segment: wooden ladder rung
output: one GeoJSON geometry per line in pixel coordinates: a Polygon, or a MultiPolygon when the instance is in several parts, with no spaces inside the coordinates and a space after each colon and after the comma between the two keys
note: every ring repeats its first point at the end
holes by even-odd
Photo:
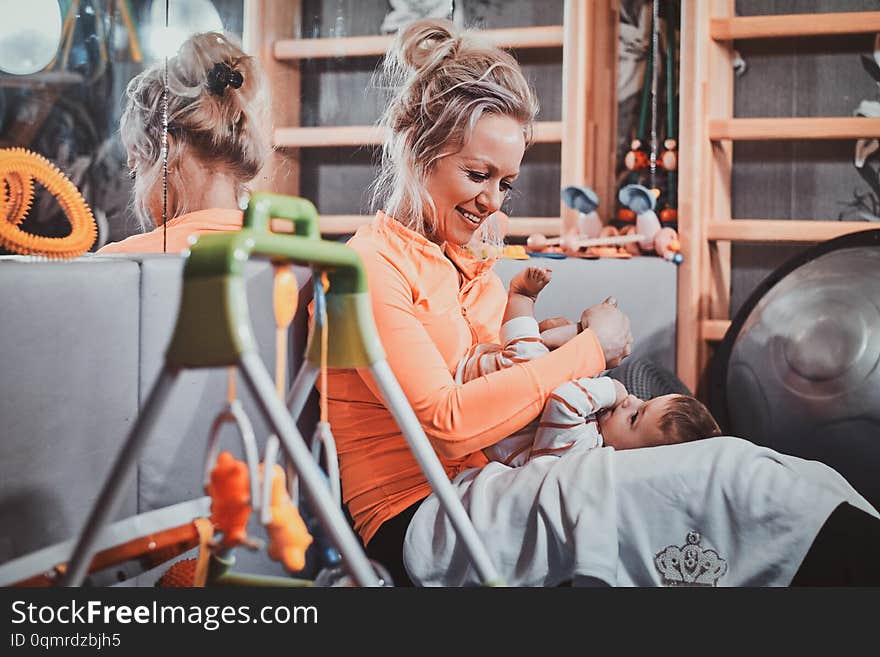
{"type": "Polygon", "coordinates": [[[880,12],[857,12],[760,16],[751,16],[710,19],[710,35],[713,40],[720,41],[767,38],[872,33],[880,31],[880,12]]]}
{"type": "Polygon", "coordinates": [[[562,219],[559,217],[510,217],[508,224],[507,236],[525,237],[537,233],[543,234],[548,237],[556,237],[561,235],[562,229],[562,219]]]}
{"type": "Polygon", "coordinates": [[[707,239],[715,241],[750,242],[820,242],[854,232],[880,228],[880,223],[852,221],[783,220],[738,219],[728,221],[717,221],[709,223],[707,229],[707,239]]]}
{"type": "MultiPolygon", "coordinates": [[[[523,237],[536,233],[540,233],[548,237],[560,236],[562,223],[560,217],[511,217],[508,222],[507,236],[523,237]]],[[[320,233],[330,235],[341,235],[354,233],[359,226],[369,223],[373,219],[373,215],[320,215],[319,220],[320,233]]]]}
{"type": "Polygon", "coordinates": [[[300,148],[345,146],[378,145],[383,142],[383,131],[377,126],[337,126],[325,127],[286,127],[276,128],[274,132],[274,146],[279,147],[295,147],[300,148]]]}
{"type": "Polygon", "coordinates": [[[713,141],[727,140],[746,141],[806,139],[810,140],[829,139],[853,139],[873,137],[880,137],[880,118],[850,117],[826,117],[814,118],[742,118],[709,120],[709,138],[713,141]]]}
{"type": "MultiPolygon", "coordinates": [[[[274,45],[274,57],[279,60],[296,60],[305,59],[368,56],[382,56],[388,49],[392,40],[391,35],[373,35],[340,38],[286,39],[276,41],[274,45]]],[[[486,30],[478,32],[493,44],[506,48],[544,48],[561,47],[563,43],[563,27],[558,25],[486,30]]]]}
{"type": "Polygon", "coordinates": [[[703,340],[714,342],[718,342],[723,339],[731,323],[731,320],[715,320],[703,320],[700,325],[700,334],[703,340]]]}
{"type": "MultiPolygon", "coordinates": [[[[278,147],[299,148],[374,145],[380,145],[383,140],[383,130],[377,126],[323,126],[321,127],[285,127],[274,129],[274,145],[278,147]]],[[[533,139],[534,143],[557,143],[561,141],[562,133],[562,122],[536,122],[534,126],[533,139]]]]}

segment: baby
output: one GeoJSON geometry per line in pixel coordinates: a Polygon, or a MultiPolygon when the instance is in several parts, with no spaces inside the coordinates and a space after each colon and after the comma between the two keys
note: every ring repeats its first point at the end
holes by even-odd
{"type": "MultiPolygon", "coordinates": [[[[620,449],[679,443],[720,435],[721,431],[706,407],[690,395],[670,394],[644,401],[630,394],[619,381],[605,376],[573,380],[555,389],[546,403],[541,417],[518,432],[483,450],[488,459],[519,467],[535,456],[563,453],[575,447],[591,448],[605,445],[620,449]]],[[[535,299],[551,279],[551,268],[527,267],[511,279],[501,331],[502,346],[480,343],[474,346],[458,365],[455,376],[458,383],[535,358],[560,345],[577,334],[579,327],[573,324],[559,326],[540,332],[533,315],[535,299]]]]}

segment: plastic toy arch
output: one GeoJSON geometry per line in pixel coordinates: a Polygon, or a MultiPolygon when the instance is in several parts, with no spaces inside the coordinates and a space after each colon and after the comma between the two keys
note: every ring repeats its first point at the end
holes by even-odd
{"type": "MultiPolygon", "coordinates": [[[[328,366],[333,367],[367,367],[385,358],[374,324],[363,263],[357,253],[345,245],[320,239],[317,211],[312,203],[304,199],[258,192],[252,196],[244,217],[243,228],[240,232],[204,235],[197,238],[191,246],[184,271],[184,282],[178,320],[167,356],[168,365],[193,368],[235,365],[243,353],[258,351],[249,318],[243,273],[247,262],[254,254],[276,262],[311,266],[318,281],[320,272],[327,272],[330,283],[327,298],[327,320],[332,329],[329,333],[328,366]],[[273,233],[270,229],[271,218],[290,221],[294,228],[294,235],[273,233]]],[[[308,359],[317,363],[318,348],[313,329],[309,337],[308,359]]]]}

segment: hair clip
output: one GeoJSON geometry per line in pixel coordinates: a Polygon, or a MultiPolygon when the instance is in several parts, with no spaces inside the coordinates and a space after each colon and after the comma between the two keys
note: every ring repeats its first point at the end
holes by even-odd
{"type": "Polygon", "coordinates": [[[243,83],[243,77],[241,73],[233,68],[225,62],[217,62],[207,74],[207,88],[213,94],[219,96],[223,94],[227,86],[237,89],[241,87],[243,83]]]}

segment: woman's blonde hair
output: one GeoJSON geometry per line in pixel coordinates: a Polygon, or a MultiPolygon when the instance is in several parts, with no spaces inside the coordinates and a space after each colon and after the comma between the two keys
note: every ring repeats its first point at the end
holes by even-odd
{"type": "Polygon", "coordinates": [[[425,19],[414,22],[400,31],[383,61],[384,85],[392,97],[378,124],[388,130],[382,149],[380,171],[373,190],[373,204],[376,209],[384,208],[388,214],[408,227],[430,238],[435,232],[433,203],[425,188],[424,181],[438,159],[460,150],[468,140],[477,121],[485,114],[509,116],[523,125],[527,144],[531,138],[531,126],[538,109],[538,103],[517,62],[511,55],[465,31],[460,31],[449,21],[442,19],[425,19]]]}
{"type": "MultiPolygon", "coordinates": [[[[254,58],[245,54],[233,37],[214,31],[191,36],[167,64],[168,87],[167,104],[169,142],[168,153],[168,219],[189,211],[178,164],[184,153],[194,154],[205,166],[220,169],[235,180],[237,197],[247,191],[247,184],[255,178],[266,162],[271,150],[271,137],[269,95],[263,73],[254,58]]],[[[151,189],[162,182],[163,165],[162,156],[164,61],[152,66],[132,79],[126,89],[127,103],[120,120],[121,137],[129,157],[136,165],[134,210],[144,230],[159,223],[160,217],[151,217],[145,202],[151,189]]]]}

